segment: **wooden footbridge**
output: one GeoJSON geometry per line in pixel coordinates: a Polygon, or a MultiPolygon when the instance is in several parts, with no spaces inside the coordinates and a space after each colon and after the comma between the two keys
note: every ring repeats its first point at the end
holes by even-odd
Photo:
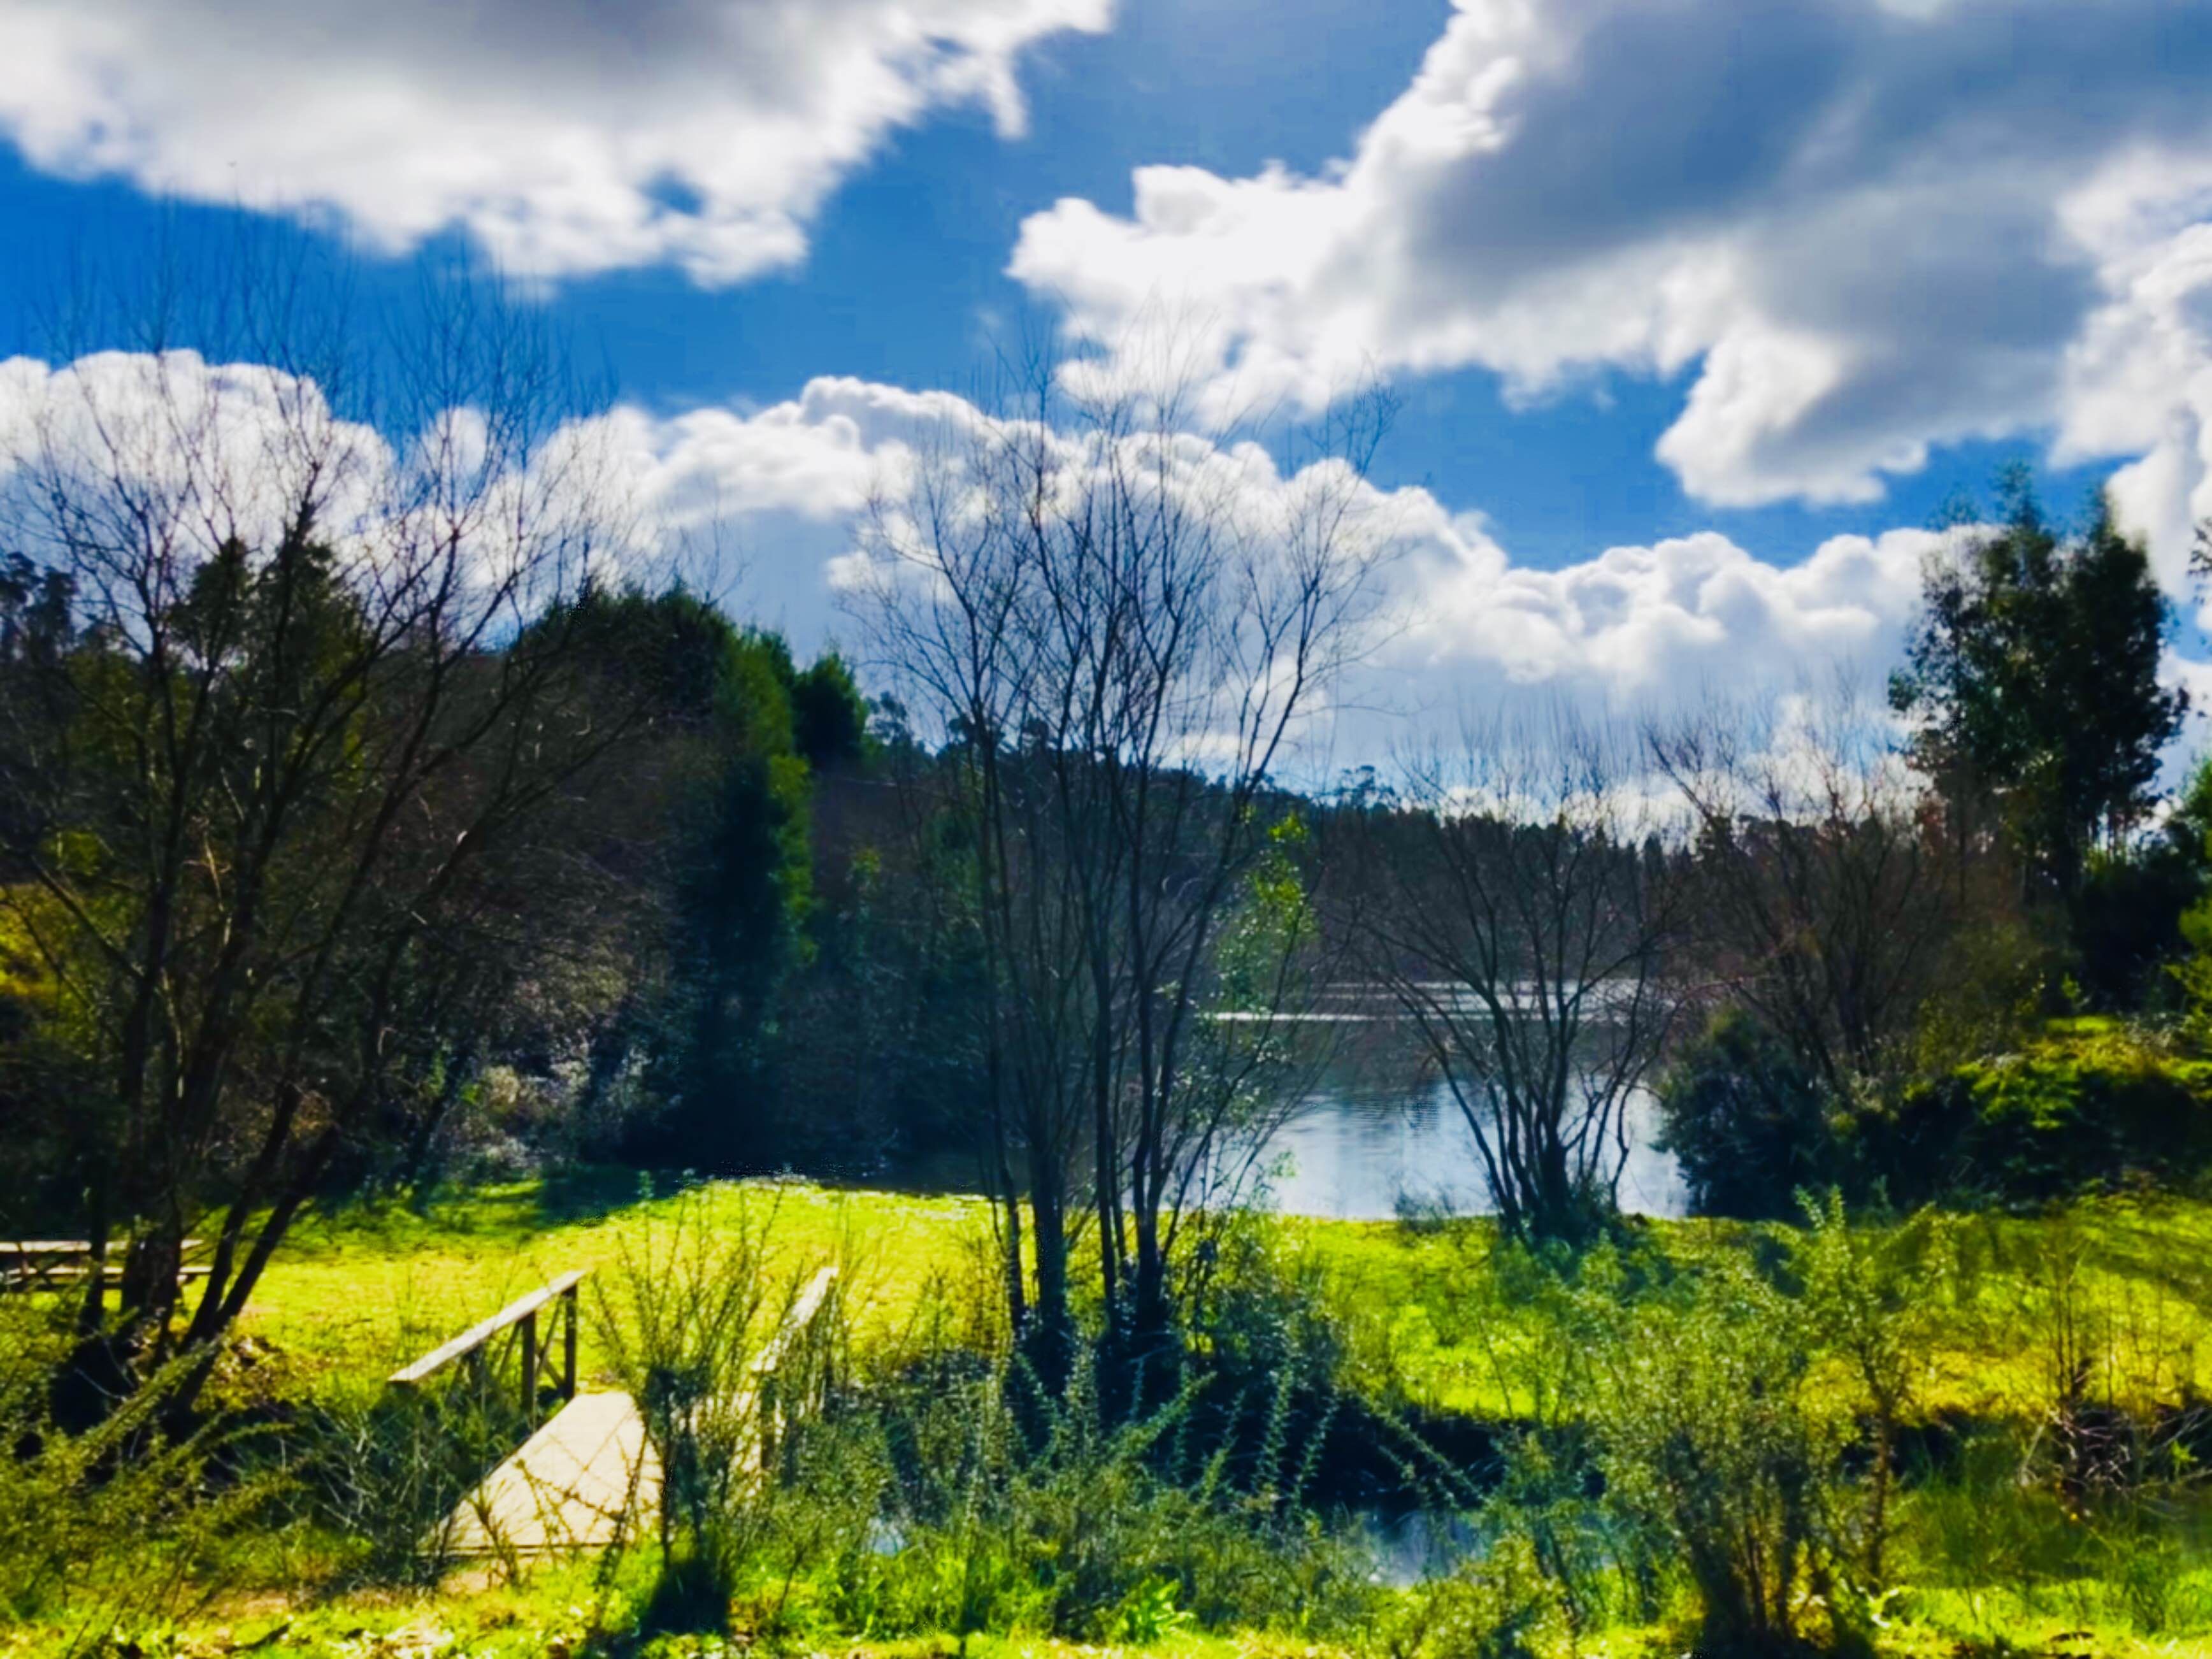
{"type": "MultiPolygon", "coordinates": [[[[661,1470],[642,1415],[631,1395],[619,1390],[580,1393],[577,1375],[577,1292],[586,1272],[563,1273],[390,1376],[390,1386],[411,1389],[456,1361],[484,1373],[489,1344],[510,1330],[518,1335],[521,1364],[520,1400],[532,1431],[520,1448],[495,1468],[453,1513],[446,1525],[446,1548],[455,1556],[528,1557],[603,1548],[653,1526],[658,1511],[661,1470]],[[550,1308],[561,1326],[560,1408],[538,1425],[541,1381],[549,1358],[538,1320],[550,1308]]],[[[740,1407],[757,1416],[755,1440],[764,1464],[772,1454],[778,1420],[787,1408],[777,1390],[777,1374],[784,1358],[815,1325],[836,1290],[836,1268],[825,1266],[803,1288],[750,1367],[748,1395],[740,1407]]]]}

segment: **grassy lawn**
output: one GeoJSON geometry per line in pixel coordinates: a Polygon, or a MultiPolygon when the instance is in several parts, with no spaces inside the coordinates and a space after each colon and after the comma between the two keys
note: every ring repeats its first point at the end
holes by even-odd
{"type": "MultiPolygon", "coordinates": [[[[1962,1215],[1941,1218],[1932,1246],[1941,1267],[1932,1366],[1917,1382],[1917,1411],[1927,1417],[2013,1418],[2038,1415],[2053,1396],[2058,1340],[2067,1329],[2102,1357],[2092,1392],[2110,1382],[2117,1397],[2133,1405],[2212,1391],[2212,1201],[2162,1195],[2088,1199],[2035,1216],[1962,1215]]],[[[1283,1222],[1284,1231],[1322,1264],[1333,1300],[1362,1330],[1360,1349],[1392,1372],[1410,1397],[1428,1406],[1490,1418],[1523,1417],[1535,1409],[1529,1378],[1540,1376],[1560,1334],[1541,1309],[1493,1265],[1493,1233],[1481,1222],[1413,1229],[1395,1223],[1283,1222]]],[[[1782,1229],[1723,1222],[1662,1221],[1643,1224],[1659,1249],[1683,1263],[1722,1250],[1778,1246],[1782,1229]]]]}
{"type": "MultiPolygon", "coordinates": [[[[772,1269],[802,1275],[832,1258],[845,1263],[848,1299],[862,1335],[897,1326],[933,1279],[988,1289],[992,1213],[981,1200],[833,1189],[789,1181],[714,1183],[678,1197],[641,1191],[637,1176],[625,1172],[489,1188],[441,1201],[423,1214],[394,1205],[350,1207],[305,1218],[258,1288],[244,1331],[269,1350],[287,1388],[369,1383],[561,1271],[590,1267],[581,1368],[587,1376],[603,1370],[594,1304],[619,1299],[624,1263],[670,1237],[682,1206],[702,1206],[708,1220],[764,1224],[772,1269]]],[[[1918,1386],[1918,1409],[1931,1417],[2014,1418],[2038,1413],[2055,1387],[2056,1344],[2068,1325],[2112,1364],[2121,1395],[2212,1394],[2212,1201],[2158,1196],[2092,1199],[2033,1217],[1945,1217],[1933,1244],[1942,1265],[1935,1360],[1918,1386]]],[[[1285,1220],[1271,1223],[1287,1256],[1304,1261],[1349,1328],[1367,1369],[1425,1407],[1492,1418],[1525,1416],[1538,1406],[1529,1391],[1562,1334],[1512,1275],[1498,1271],[1492,1231],[1480,1220],[1419,1228],[1396,1224],[1285,1220]]],[[[1644,1223],[1654,1243],[1676,1261],[1774,1243],[1780,1231],[1725,1222],[1644,1223]]]]}
{"type": "Polygon", "coordinates": [[[354,1206],[303,1218],[256,1289],[240,1333],[264,1349],[286,1389],[369,1384],[565,1270],[586,1269],[579,1371],[587,1379],[606,1382],[599,1314],[619,1301],[627,1265],[669,1243],[684,1212],[702,1206],[709,1224],[748,1222],[765,1230],[771,1273],[803,1277],[833,1259],[844,1264],[848,1303],[862,1333],[900,1322],[933,1279],[958,1279],[988,1269],[991,1211],[981,1200],[848,1192],[783,1181],[714,1183],[679,1195],[654,1196],[631,1172],[618,1176],[495,1186],[442,1200],[422,1213],[398,1205],[354,1206]]]}

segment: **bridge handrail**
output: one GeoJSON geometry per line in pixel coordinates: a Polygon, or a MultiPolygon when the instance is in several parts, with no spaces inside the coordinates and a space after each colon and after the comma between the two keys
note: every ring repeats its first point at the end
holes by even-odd
{"type": "Polygon", "coordinates": [[[535,1322],[539,1311],[558,1298],[565,1304],[563,1395],[572,1398],[576,1391],[577,1287],[590,1272],[586,1268],[565,1273],[389,1376],[388,1386],[412,1388],[447,1365],[478,1351],[493,1338],[518,1325],[523,1328],[523,1401],[532,1414],[535,1414],[537,1375],[542,1357],[535,1322]]]}
{"type": "Polygon", "coordinates": [[[780,1364],[787,1350],[806,1334],[822,1310],[838,1278],[838,1268],[833,1264],[820,1268],[797,1296],[779,1322],[778,1328],[752,1361],[750,1368],[757,1376],[769,1374],[780,1364]]]}

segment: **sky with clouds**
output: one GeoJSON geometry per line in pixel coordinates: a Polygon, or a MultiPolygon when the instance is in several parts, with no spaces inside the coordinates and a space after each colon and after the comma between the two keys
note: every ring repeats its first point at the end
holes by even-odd
{"type": "MultiPolygon", "coordinates": [[[[346,248],[367,284],[402,282],[413,260],[470,252],[513,274],[620,390],[603,423],[641,496],[672,520],[715,518],[734,606],[815,645],[842,632],[831,576],[867,494],[919,435],[968,420],[995,354],[1052,337],[1103,376],[1159,362],[1164,332],[1194,378],[1193,439],[1230,446],[1253,409],[1316,416],[1360,384],[1387,385],[1401,410],[1372,471],[1373,498],[1401,543],[1402,623],[1373,665],[1378,702],[1420,708],[1548,687],[1629,708],[1712,683],[1754,689],[1845,661],[1879,672],[1898,649],[1938,513],[2009,460],[2033,461],[2068,509],[2105,481],[2187,615],[2191,528],[2212,502],[2212,7],[2179,0],[0,0],[0,356],[30,339],[26,301],[78,261],[132,258],[161,223],[242,220],[346,248]]],[[[0,398],[36,398],[52,379],[16,364],[0,398]]]]}

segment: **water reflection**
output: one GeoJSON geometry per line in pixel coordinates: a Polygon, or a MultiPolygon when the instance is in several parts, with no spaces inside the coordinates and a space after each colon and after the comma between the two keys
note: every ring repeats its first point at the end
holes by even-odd
{"type": "MultiPolygon", "coordinates": [[[[1347,1219],[1389,1219],[1408,1206],[1476,1214],[1490,1210],[1482,1170],[1469,1131],[1447,1088],[1409,1035],[1387,1022],[1361,1027],[1343,1047],[1301,1111],[1272,1136],[1261,1160],[1275,1170],[1267,1184],[1272,1206],[1284,1214],[1347,1219]]],[[[1623,1207],[1635,1212],[1668,1216],[1683,1214],[1686,1194],[1672,1157],[1651,1144],[1657,1129],[1649,1097],[1637,1100],[1631,1111],[1632,1148],[1619,1192],[1623,1207]]]]}
{"type": "Polygon", "coordinates": [[[1354,1516],[1354,1533],[1372,1561],[1375,1581],[1394,1589],[1403,1589],[1449,1575],[1491,1541],[1468,1516],[1418,1510],[1408,1512],[1364,1511],[1354,1516]]]}

